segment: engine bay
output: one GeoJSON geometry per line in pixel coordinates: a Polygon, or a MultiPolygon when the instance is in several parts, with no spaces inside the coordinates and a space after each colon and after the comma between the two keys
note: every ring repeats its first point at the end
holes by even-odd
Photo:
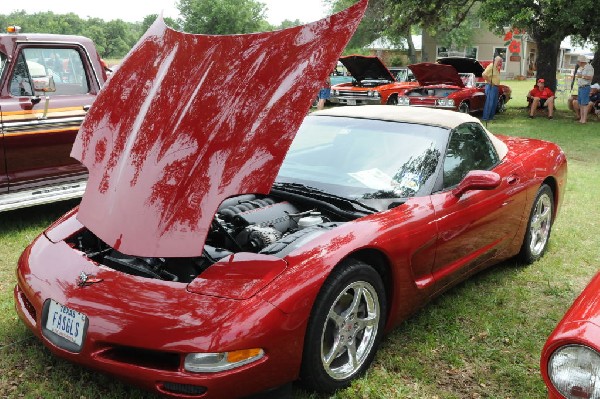
{"type": "Polygon", "coordinates": [[[353,86],[358,87],[363,87],[367,88],[372,87],[376,87],[392,83],[392,81],[391,80],[381,79],[364,79],[360,81],[353,81],[353,86]]]}
{"type": "Polygon", "coordinates": [[[307,241],[353,218],[343,213],[336,213],[333,207],[321,206],[309,200],[304,201],[295,196],[290,200],[283,197],[248,194],[229,198],[220,205],[213,219],[201,256],[192,258],[152,258],[127,255],[112,248],[87,229],[83,229],[66,240],[69,245],[82,252],[91,260],[101,265],[132,275],[175,282],[189,283],[214,263],[237,252],[248,252],[272,255],[282,257],[307,241]]]}

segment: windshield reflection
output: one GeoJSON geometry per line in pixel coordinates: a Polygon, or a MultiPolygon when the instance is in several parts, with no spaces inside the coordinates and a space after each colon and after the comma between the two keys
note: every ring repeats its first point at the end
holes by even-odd
{"type": "Polygon", "coordinates": [[[408,198],[430,194],[434,183],[434,178],[448,135],[448,130],[438,127],[407,123],[341,117],[321,116],[309,116],[305,120],[289,150],[277,177],[277,182],[298,182],[343,196],[362,199],[408,198]]]}

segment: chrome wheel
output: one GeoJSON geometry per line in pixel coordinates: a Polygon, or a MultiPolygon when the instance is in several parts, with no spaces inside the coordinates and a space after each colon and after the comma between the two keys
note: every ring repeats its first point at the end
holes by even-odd
{"type": "Polygon", "coordinates": [[[527,264],[531,264],[543,256],[547,248],[551,233],[554,210],[554,193],[548,184],[542,184],[537,192],[530,211],[527,227],[519,255],[520,260],[527,264]]]}
{"type": "Polygon", "coordinates": [[[376,269],[372,266],[357,259],[349,258],[340,262],[323,283],[312,309],[305,338],[300,376],[300,380],[308,389],[320,392],[332,393],[347,386],[366,371],[374,357],[382,335],[387,313],[387,297],[381,273],[386,271],[376,269]]]}
{"type": "Polygon", "coordinates": [[[376,342],[381,312],[377,291],[369,282],[357,281],[348,285],[336,298],[328,313],[322,330],[321,341],[321,360],[324,369],[329,376],[336,380],[342,380],[348,378],[357,373],[371,352],[376,342]]]}
{"type": "Polygon", "coordinates": [[[543,192],[537,199],[534,210],[531,216],[529,231],[531,239],[529,243],[530,253],[535,257],[540,256],[546,246],[550,233],[552,217],[552,201],[548,193],[543,192]]]}

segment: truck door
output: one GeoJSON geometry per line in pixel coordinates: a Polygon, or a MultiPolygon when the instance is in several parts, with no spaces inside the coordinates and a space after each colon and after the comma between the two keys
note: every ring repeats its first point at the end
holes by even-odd
{"type": "MultiPolygon", "coordinates": [[[[8,191],[8,179],[6,171],[6,164],[4,151],[3,138],[3,129],[2,114],[2,110],[0,107],[0,194],[4,193],[8,191]]],[[[2,76],[2,73],[6,65],[7,59],[6,55],[0,52],[0,76],[2,76]]]]}
{"type": "Polygon", "coordinates": [[[71,148],[80,125],[85,115],[87,107],[91,105],[97,93],[93,93],[90,88],[92,70],[85,51],[77,45],[65,45],[61,46],[34,44],[24,44],[17,48],[18,54],[9,65],[0,100],[0,107],[2,114],[3,138],[5,166],[11,192],[55,182],[60,177],[64,181],[81,178],[86,175],[86,169],[70,156],[71,148]]]}

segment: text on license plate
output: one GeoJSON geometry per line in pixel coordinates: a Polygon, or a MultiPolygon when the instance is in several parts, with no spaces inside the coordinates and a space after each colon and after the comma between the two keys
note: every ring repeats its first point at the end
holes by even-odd
{"type": "Polygon", "coordinates": [[[354,105],[358,104],[356,102],[356,100],[352,99],[348,99],[347,102],[348,105],[354,105]]]}
{"type": "Polygon", "coordinates": [[[47,329],[75,344],[81,346],[84,333],[84,328],[87,316],[55,301],[51,299],[48,314],[46,325],[47,329]]]}

